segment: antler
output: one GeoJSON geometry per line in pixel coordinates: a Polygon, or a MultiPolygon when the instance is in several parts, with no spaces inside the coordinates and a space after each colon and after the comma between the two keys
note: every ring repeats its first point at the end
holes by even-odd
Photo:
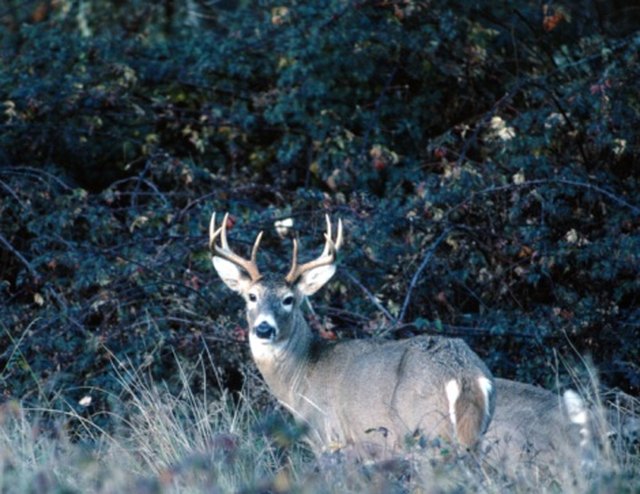
{"type": "Polygon", "coordinates": [[[224,259],[242,268],[250,276],[251,280],[255,282],[262,278],[257,266],[256,258],[258,247],[262,237],[262,230],[257,236],[252,249],[250,259],[245,259],[233,252],[229,247],[226,234],[226,228],[228,217],[228,213],[226,213],[223,219],[222,226],[216,230],[215,225],[215,211],[211,218],[209,230],[209,247],[215,255],[224,259]],[[219,236],[220,238],[221,247],[216,246],[216,241],[219,236]]]}
{"type": "Polygon", "coordinates": [[[290,284],[294,283],[302,274],[314,268],[334,263],[336,259],[336,254],[342,245],[343,237],[343,231],[341,219],[338,220],[337,236],[335,242],[332,239],[332,227],[330,219],[326,214],[327,231],[324,236],[326,240],[322,254],[316,259],[299,266],[297,261],[298,249],[298,244],[297,239],[293,239],[293,255],[291,268],[289,272],[285,277],[285,281],[290,284]]]}

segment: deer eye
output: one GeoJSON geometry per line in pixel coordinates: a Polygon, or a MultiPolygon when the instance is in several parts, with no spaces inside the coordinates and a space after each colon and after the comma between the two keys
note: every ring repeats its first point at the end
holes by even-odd
{"type": "Polygon", "coordinates": [[[294,300],[294,298],[292,295],[288,295],[282,300],[282,304],[285,306],[289,306],[293,304],[294,300]]]}
{"type": "Polygon", "coordinates": [[[258,301],[257,300],[257,298],[256,294],[252,293],[251,292],[248,296],[249,301],[254,302],[258,301]]]}

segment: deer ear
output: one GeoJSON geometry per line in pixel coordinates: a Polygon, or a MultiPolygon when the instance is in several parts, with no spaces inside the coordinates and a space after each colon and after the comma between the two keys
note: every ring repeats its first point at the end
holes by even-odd
{"type": "Polygon", "coordinates": [[[250,278],[243,273],[235,264],[222,258],[217,256],[213,256],[212,261],[214,268],[224,283],[232,290],[239,293],[243,293],[248,287],[250,283],[250,278]]]}
{"type": "Polygon", "coordinates": [[[334,274],[336,270],[335,264],[330,264],[328,265],[320,266],[309,270],[302,274],[296,285],[296,287],[300,292],[306,296],[310,296],[320,289],[334,274]]]}

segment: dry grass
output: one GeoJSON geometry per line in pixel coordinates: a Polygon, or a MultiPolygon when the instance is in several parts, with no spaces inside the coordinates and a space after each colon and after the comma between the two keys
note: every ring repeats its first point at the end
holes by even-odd
{"type": "MultiPolygon", "coordinates": [[[[428,448],[428,453],[419,444],[402,459],[374,465],[357,464],[334,454],[315,461],[297,440],[299,431],[277,412],[264,416],[246,392],[233,397],[226,393],[211,399],[207,394],[207,382],[194,392],[190,386],[195,371],[187,371],[182,365],[180,378],[183,386],[179,393],[171,394],[161,384],[150,384],[141,374],[120,369],[122,413],[111,415],[109,431],[101,429],[95,421],[74,410],[30,409],[12,401],[0,407],[0,493],[52,493],[95,492],[99,493],[302,492],[591,492],[637,492],[640,488],[640,456],[636,445],[630,445],[626,439],[638,423],[638,401],[622,395],[612,395],[617,402],[616,406],[607,405],[607,420],[613,423],[615,435],[603,428],[599,457],[586,474],[575,459],[567,458],[567,470],[552,479],[538,471],[524,469],[516,478],[488,471],[476,459],[451,456],[441,459],[442,446],[428,448]]],[[[605,405],[601,402],[595,408],[604,421],[605,405]]]]}

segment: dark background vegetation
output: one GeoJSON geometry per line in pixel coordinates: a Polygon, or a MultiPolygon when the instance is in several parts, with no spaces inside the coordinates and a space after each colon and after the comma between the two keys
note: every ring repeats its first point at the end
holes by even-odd
{"type": "Polygon", "coordinates": [[[232,243],[244,254],[261,228],[267,232],[259,258],[263,268],[286,271],[292,242],[278,238],[273,225],[276,220],[293,217],[306,256],[318,255],[326,213],[343,219],[348,234],[337,277],[313,301],[325,337],[404,337],[422,332],[464,337],[498,375],[551,387],[570,378],[566,368],[584,369],[581,358],[593,361],[603,384],[637,394],[640,384],[640,133],[640,9],[632,3],[595,0],[547,3],[536,1],[491,2],[390,0],[277,2],[2,0],[0,14],[0,399],[75,403],[91,389],[118,390],[113,370],[123,361],[158,379],[173,380],[178,359],[193,361],[207,348],[216,364],[220,384],[237,390],[251,370],[240,300],[217,280],[207,250],[207,225],[212,210],[232,213],[232,243]]]}

